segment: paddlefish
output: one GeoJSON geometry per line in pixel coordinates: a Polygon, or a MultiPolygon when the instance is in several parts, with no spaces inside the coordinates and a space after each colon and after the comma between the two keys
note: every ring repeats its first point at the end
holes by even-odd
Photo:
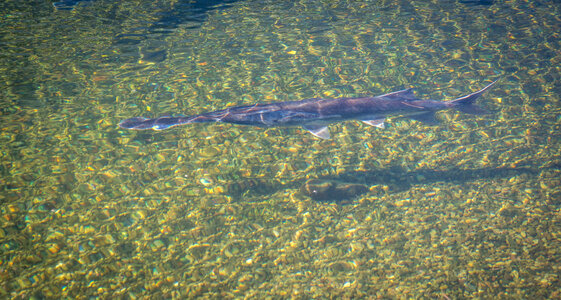
{"type": "Polygon", "coordinates": [[[352,120],[361,121],[368,125],[383,128],[386,117],[391,116],[397,116],[406,117],[432,125],[437,125],[438,121],[435,117],[435,112],[447,109],[454,109],[464,113],[477,115],[490,113],[488,111],[476,105],[475,101],[495,84],[497,80],[478,91],[452,100],[443,101],[418,99],[411,88],[373,97],[343,98],[328,99],[318,98],[264,104],[260,103],[246,106],[231,107],[221,110],[199,114],[194,116],[163,116],[155,118],[136,117],[127,119],[119,123],[120,128],[138,130],[162,130],[177,126],[195,123],[220,122],[263,127],[294,126],[300,126],[315,136],[322,139],[330,139],[328,125],[333,123],[352,120]]]}

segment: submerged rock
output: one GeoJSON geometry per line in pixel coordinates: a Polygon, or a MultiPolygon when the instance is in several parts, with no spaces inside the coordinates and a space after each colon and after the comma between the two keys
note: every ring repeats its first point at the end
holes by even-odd
{"type": "Polygon", "coordinates": [[[300,190],[305,195],[310,197],[315,200],[322,201],[335,201],[339,202],[351,199],[368,191],[368,187],[364,185],[360,184],[344,182],[334,180],[320,179],[312,179],[303,184],[300,190]]]}

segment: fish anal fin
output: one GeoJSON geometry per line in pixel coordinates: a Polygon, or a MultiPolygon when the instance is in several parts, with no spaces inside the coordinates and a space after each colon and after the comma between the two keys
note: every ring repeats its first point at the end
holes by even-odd
{"type": "Polygon", "coordinates": [[[329,130],[327,126],[319,125],[306,125],[302,127],[308,131],[315,136],[322,139],[330,139],[330,134],[329,130]]]}
{"type": "Polygon", "coordinates": [[[411,116],[408,117],[410,118],[419,121],[428,125],[437,125],[441,122],[435,118],[435,115],[433,111],[431,111],[429,112],[424,113],[420,114],[411,116]]]}
{"type": "Polygon", "coordinates": [[[383,119],[364,120],[362,120],[362,122],[370,126],[373,126],[379,128],[385,128],[385,123],[384,125],[385,118],[381,118],[383,119]]]}

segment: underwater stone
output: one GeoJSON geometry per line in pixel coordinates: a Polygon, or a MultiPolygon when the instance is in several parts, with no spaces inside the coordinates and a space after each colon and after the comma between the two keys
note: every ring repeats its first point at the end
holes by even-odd
{"type": "Polygon", "coordinates": [[[315,200],[324,201],[336,201],[347,200],[355,197],[368,191],[368,187],[361,184],[350,183],[324,179],[313,179],[307,181],[300,189],[301,192],[315,200]]]}

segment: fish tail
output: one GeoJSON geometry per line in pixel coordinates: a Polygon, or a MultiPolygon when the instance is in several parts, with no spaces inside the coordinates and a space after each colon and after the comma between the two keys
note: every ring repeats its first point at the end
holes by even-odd
{"type": "Polygon", "coordinates": [[[470,114],[486,114],[490,113],[489,111],[480,107],[475,105],[475,101],[485,92],[491,88],[499,79],[498,79],[493,82],[482,89],[478,91],[473,93],[453,100],[447,101],[447,104],[451,107],[459,111],[470,114]]]}

